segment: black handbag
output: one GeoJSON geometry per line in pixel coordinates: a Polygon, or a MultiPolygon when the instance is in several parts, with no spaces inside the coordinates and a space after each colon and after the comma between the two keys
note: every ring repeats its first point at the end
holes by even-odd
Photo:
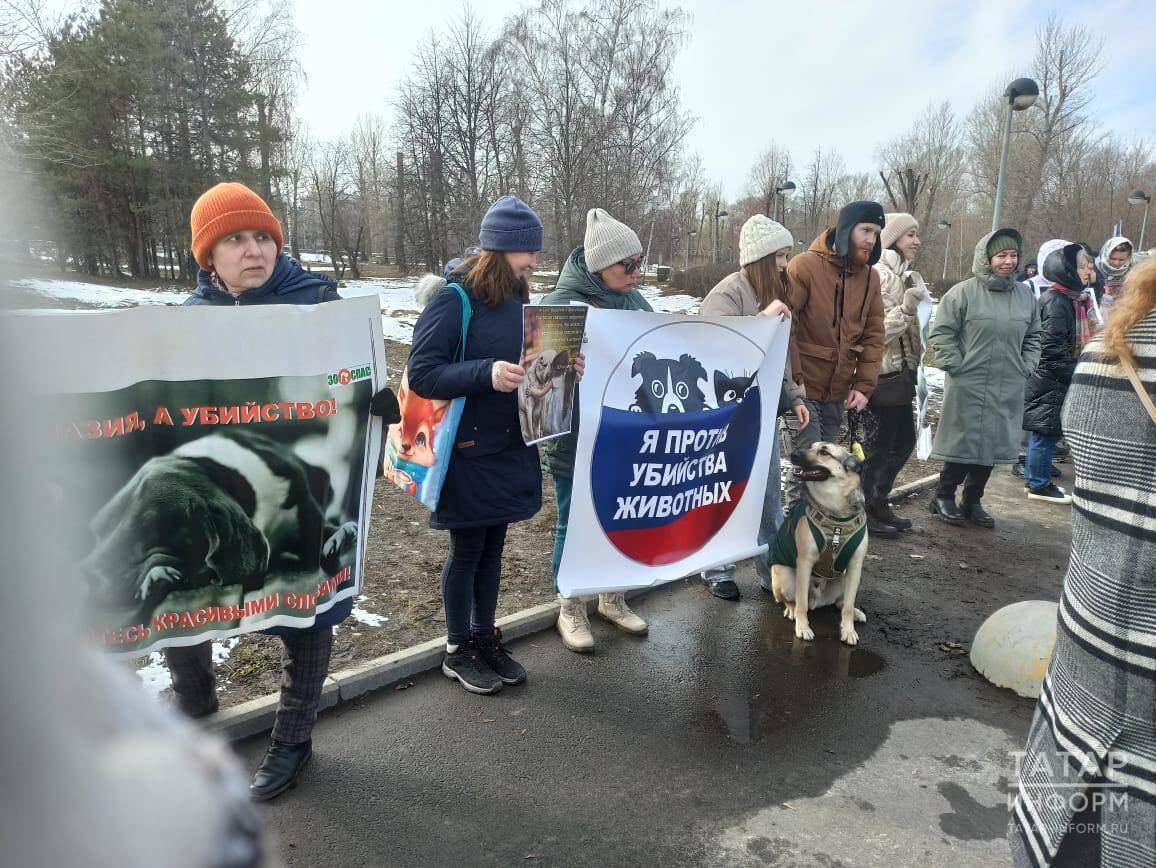
{"type": "Polygon", "coordinates": [[[899,371],[880,375],[875,389],[869,401],[869,405],[873,407],[885,408],[911,406],[916,394],[916,383],[915,372],[908,367],[906,360],[906,352],[900,337],[900,346],[903,357],[903,368],[899,371]]]}

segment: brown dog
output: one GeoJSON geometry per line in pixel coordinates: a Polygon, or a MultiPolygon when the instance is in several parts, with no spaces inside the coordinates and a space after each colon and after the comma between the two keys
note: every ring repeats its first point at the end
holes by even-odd
{"type": "Polygon", "coordinates": [[[854,606],[868,546],[864,500],[860,485],[861,461],[849,451],[833,443],[819,442],[804,450],[796,451],[791,458],[797,474],[805,483],[806,503],[781,527],[770,554],[773,596],[784,606],[784,616],[795,621],[795,635],[802,640],[813,640],[814,633],[809,624],[809,610],[828,605],[841,606],[840,638],[850,646],[858,643],[858,635],[853,624],[867,620],[865,614],[854,606]]]}

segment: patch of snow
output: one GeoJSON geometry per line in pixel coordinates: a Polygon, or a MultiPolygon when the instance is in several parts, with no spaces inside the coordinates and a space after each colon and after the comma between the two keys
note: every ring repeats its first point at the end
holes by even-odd
{"type": "Polygon", "coordinates": [[[330,262],[329,256],[317,253],[308,253],[302,252],[299,258],[299,262],[304,263],[325,263],[330,262]]]}
{"type": "Polygon", "coordinates": [[[161,653],[153,652],[148,655],[148,662],[136,672],[140,679],[145,692],[150,696],[155,698],[166,689],[171,687],[172,681],[171,675],[161,653]]]}
{"type": "Polygon", "coordinates": [[[105,308],[125,308],[148,304],[181,305],[189,293],[184,290],[171,291],[125,288],[71,281],[39,279],[14,280],[13,285],[28,289],[39,294],[57,299],[72,300],[105,308]]]}
{"type": "Polygon", "coordinates": [[[539,277],[555,277],[559,276],[560,272],[558,271],[535,271],[532,276],[539,277]]]}
{"type": "Polygon", "coordinates": [[[357,597],[351,613],[354,619],[362,624],[373,627],[378,627],[382,626],[389,621],[388,617],[374,613],[362,608],[359,604],[367,601],[369,597],[365,595],[361,595],[357,597]]]}
{"type": "Polygon", "coordinates": [[[222,663],[230,657],[232,651],[240,641],[240,637],[231,637],[221,641],[214,641],[212,648],[212,661],[214,665],[218,665],[222,663]]]}
{"type": "MultiPolygon", "coordinates": [[[[136,671],[143,688],[148,695],[154,698],[158,696],[172,685],[172,679],[163,656],[159,651],[148,654],[147,663],[136,671]]],[[[212,646],[212,661],[215,666],[219,665],[227,660],[240,640],[240,637],[232,637],[221,641],[213,641],[212,646]]]]}
{"type": "Polygon", "coordinates": [[[689,295],[678,293],[668,294],[655,287],[644,287],[641,292],[656,312],[693,314],[697,313],[701,300],[689,295]]]}

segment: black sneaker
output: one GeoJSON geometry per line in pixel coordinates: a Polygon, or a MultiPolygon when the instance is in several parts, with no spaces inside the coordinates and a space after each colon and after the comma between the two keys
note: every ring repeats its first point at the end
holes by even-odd
{"type": "Polygon", "coordinates": [[[473,639],[453,652],[447,652],[442,662],[442,672],[447,677],[459,681],[466,690],[473,693],[486,695],[498,692],[503,687],[503,681],[480,656],[480,650],[473,639]]]}
{"type": "Polygon", "coordinates": [[[1050,484],[1043,489],[1029,489],[1028,496],[1029,499],[1044,501],[1060,505],[1070,504],[1073,498],[1062,489],[1054,484],[1050,484]]]}
{"type": "Polygon", "coordinates": [[[504,684],[513,685],[522,683],[527,680],[527,670],[512,658],[501,642],[501,631],[495,627],[490,635],[475,636],[473,640],[477,646],[480,657],[501,680],[504,684]]]}
{"type": "Polygon", "coordinates": [[[1018,461],[1012,466],[1011,471],[1014,476],[1021,478],[1025,478],[1026,471],[1024,461],[1018,461]]]}

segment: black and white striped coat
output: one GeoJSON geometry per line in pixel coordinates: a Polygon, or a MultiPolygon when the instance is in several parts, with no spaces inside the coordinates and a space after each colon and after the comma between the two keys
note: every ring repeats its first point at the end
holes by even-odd
{"type": "MultiPolygon", "coordinates": [[[[1098,340],[1089,345],[1077,369],[1064,407],[1063,426],[1076,466],[1072,552],[1060,602],[1057,640],[1029,735],[1008,837],[1017,866],[1051,865],[1075,814],[1083,804],[1077,793],[1103,792],[1100,825],[1101,866],[1156,866],[1156,428],[1120,367],[1095,360],[1102,347],[1098,340]]],[[[1149,393],[1156,396],[1156,314],[1153,310],[1129,335],[1141,376],[1149,393]]]]}

